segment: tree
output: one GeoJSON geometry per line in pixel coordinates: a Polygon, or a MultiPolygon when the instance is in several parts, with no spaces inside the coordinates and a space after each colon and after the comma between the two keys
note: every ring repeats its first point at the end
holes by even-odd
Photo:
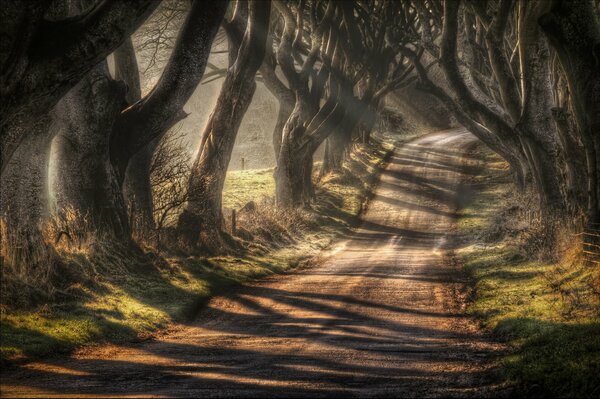
{"type": "Polygon", "coordinates": [[[442,8],[436,1],[416,2],[403,13],[418,15],[417,20],[394,32],[398,41],[403,43],[401,50],[415,66],[420,80],[420,87],[438,97],[462,124],[509,162],[521,187],[529,186],[529,181],[540,199],[540,207],[547,221],[564,219],[565,213],[572,208],[568,204],[577,198],[577,178],[566,178],[565,169],[572,176],[585,174],[573,159],[578,152],[577,144],[554,122],[553,109],[556,90],[551,67],[552,54],[536,22],[549,3],[520,1],[517,8],[513,0],[502,0],[497,2],[444,1],[442,8]],[[434,78],[417,56],[418,49],[424,49],[429,57],[438,63],[444,79],[434,78]]]}
{"type": "Polygon", "coordinates": [[[181,28],[168,62],[155,86],[145,97],[125,110],[115,122],[111,138],[111,160],[115,168],[118,181],[124,188],[129,203],[134,205],[132,219],[138,221],[136,235],[144,239],[151,239],[154,226],[152,218],[152,197],[150,185],[150,164],[155,149],[162,136],[178,122],[188,115],[182,109],[201,81],[207,64],[212,44],[227,8],[227,2],[221,1],[208,8],[200,1],[194,1],[181,28]]]}
{"type": "Polygon", "coordinates": [[[255,76],[264,58],[270,11],[270,3],[260,1],[238,2],[231,22],[224,25],[228,35],[230,46],[229,55],[230,65],[214,109],[204,130],[198,154],[191,171],[188,202],[185,210],[180,216],[178,225],[184,246],[191,248],[199,245],[213,252],[221,252],[226,246],[222,238],[222,215],[221,204],[223,184],[239,126],[250,103],[256,87],[255,76]]]}
{"type": "MultiPolygon", "coordinates": [[[[42,228],[49,215],[48,168],[50,156],[50,145],[57,129],[55,122],[56,113],[51,110],[66,92],[74,86],[129,35],[147,16],[156,5],[157,1],[101,2],[81,12],[78,3],[55,2],[50,8],[50,2],[9,2],[1,8],[3,24],[2,29],[3,44],[1,52],[2,76],[2,104],[0,108],[0,134],[2,158],[2,187],[0,204],[4,228],[2,239],[2,252],[7,264],[20,269],[27,275],[35,276],[40,269],[49,270],[55,262],[54,250],[46,243],[42,228]]],[[[117,87],[111,86],[110,90],[119,91],[117,87]]]]}
{"type": "Polygon", "coordinates": [[[362,3],[341,2],[344,34],[344,52],[348,60],[343,76],[344,94],[343,99],[346,109],[342,123],[335,128],[327,140],[324,162],[321,174],[340,169],[353,138],[368,144],[381,102],[387,94],[400,90],[415,81],[412,64],[395,48],[395,43],[384,39],[394,21],[394,3],[380,3],[377,9],[365,10],[362,3]],[[353,27],[360,26],[358,31],[353,27]]]}
{"type": "MultiPolygon", "coordinates": [[[[58,132],[55,188],[58,214],[68,211],[79,219],[75,224],[92,234],[102,234],[122,242],[130,242],[130,230],[121,189],[129,160],[138,150],[161,134],[180,118],[184,116],[180,110],[201,79],[213,39],[224,15],[227,4],[222,1],[208,8],[195,1],[178,39],[178,44],[159,82],[153,91],[136,104],[121,112],[126,106],[126,86],[109,76],[104,62],[96,67],[64,97],[51,116],[32,116],[34,130],[22,140],[28,145],[19,146],[2,176],[2,208],[7,233],[3,237],[3,252],[10,252],[12,248],[20,248],[19,253],[39,254],[38,248],[45,248],[52,252],[42,233],[43,223],[48,215],[48,165],[50,142],[58,132]],[[133,123],[127,131],[127,122],[145,116],[144,123],[133,123]],[[23,174],[26,170],[29,174],[24,181],[23,174]],[[33,213],[24,207],[36,209],[33,213]]],[[[35,262],[27,261],[33,256],[20,254],[18,259],[25,259],[27,267],[35,268],[35,262]]],[[[40,258],[49,257],[42,254],[40,258]]]]}
{"type": "Polygon", "coordinates": [[[278,156],[275,174],[277,203],[284,207],[293,207],[310,204],[314,194],[312,183],[313,154],[343,117],[344,105],[337,101],[340,97],[340,81],[342,65],[342,57],[338,34],[334,24],[334,19],[337,3],[328,1],[319,21],[315,16],[318,12],[319,4],[311,2],[309,13],[311,17],[308,22],[310,37],[306,52],[306,56],[303,60],[300,54],[303,50],[304,15],[306,2],[300,0],[295,18],[288,6],[280,2],[275,3],[284,20],[284,28],[281,34],[277,51],[277,59],[290,88],[295,94],[295,106],[283,129],[281,148],[278,156]],[[295,60],[301,65],[300,71],[296,71],[295,60]],[[318,69],[314,69],[317,60],[322,61],[318,69]],[[326,100],[321,106],[320,101],[325,94],[326,100]]]}
{"type": "Polygon", "coordinates": [[[600,82],[600,25],[598,19],[598,12],[592,1],[554,1],[549,11],[539,17],[539,23],[551,44],[556,51],[567,80],[572,103],[579,134],[585,146],[587,199],[586,207],[588,223],[597,226],[600,222],[600,82]]]}
{"type": "Polygon", "coordinates": [[[158,0],[135,0],[124,2],[102,1],[73,16],[49,19],[48,13],[51,2],[8,2],[2,6],[2,31],[3,43],[0,59],[2,74],[0,118],[1,169],[2,173],[16,149],[27,137],[33,125],[40,122],[64,94],[75,85],[96,65],[119,46],[147,17],[158,4],[158,0]]]}

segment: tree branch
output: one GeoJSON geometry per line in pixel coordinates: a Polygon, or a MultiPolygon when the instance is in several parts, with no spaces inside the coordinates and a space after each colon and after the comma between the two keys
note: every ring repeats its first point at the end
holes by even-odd
{"type": "Polygon", "coordinates": [[[117,175],[121,183],[129,159],[142,148],[171,127],[184,116],[183,107],[198,85],[201,80],[208,61],[212,43],[223,18],[227,7],[227,2],[219,1],[208,7],[201,0],[195,0],[178,37],[175,49],[156,86],[143,99],[124,111],[116,121],[111,140],[111,160],[116,168],[117,175]]]}

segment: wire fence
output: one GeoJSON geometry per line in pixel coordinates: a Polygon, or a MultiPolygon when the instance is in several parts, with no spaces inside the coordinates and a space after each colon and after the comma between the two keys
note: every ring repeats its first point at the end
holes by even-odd
{"type": "Polygon", "coordinates": [[[585,261],[592,264],[600,265],[600,224],[593,224],[587,227],[581,232],[575,235],[581,237],[583,249],[582,250],[584,257],[585,261]]]}

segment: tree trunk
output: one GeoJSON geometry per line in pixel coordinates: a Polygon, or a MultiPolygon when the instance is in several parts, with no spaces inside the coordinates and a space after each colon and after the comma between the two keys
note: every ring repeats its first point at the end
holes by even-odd
{"type": "Polygon", "coordinates": [[[52,136],[50,126],[51,118],[47,116],[34,125],[32,130],[23,141],[22,145],[15,151],[2,176],[1,182],[0,209],[3,224],[1,233],[2,247],[1,253],[4,261],[14,274],[36,286],[45,282],[53,264],[54,254],[52,245],[47,245],[43,230],[49,214],[48,168],[52,136]]]}
{"type": "Polygon", "coordinates": [[[286,124],[284,131],[282,145],[274,175],[276,187],[276,200],[278,205],[284,207],[293,207],[304,206],[308,207],[315,196],[312,180],[313,154],[322,143],[340,124],[344,115],[344,107],[337,101],[336,97],[330,97],[317,113],[313,104],[301,91],[297,91],[297,104],[286,124]],[[309,116],[314,115],[308,124],[309,116]]]}
{"type": "Polygon", "coordinates": [[[566,199],[569,213],[573,215],[587,207],[587,170],[585,149],[579,142],[574,134],[575,132],[566,111],[561,108],[553,108],[552,113],[561,142],[561,146],[564,152],[565,169],[567,188],[566,199]]]}
{"type": "Polygon", "coordinates": [[[273,132],[273,144],[276,160],[278,157],[278,155],[281,149],[282,142],[283,132],[285,125],[291,114],[294,108],[294,100],[293,96],[283,95],[285,96],[277,97],[279,106],[278,111],[277,120],[273,132]]]}
{"type": "Polygon", "coordinates": [[[341,171],[343,163],[349,151],[352,140],[353,133],[361,120],[366,108],[362,100],[353,95],[351,86],[345,87],[346,95],[342,97],[346,103],[345,115],[340,125],[335,128],[332,133],[327,139],[327,142],[324,161],[320,174],[321,176],[333,171],[341,171]]]}
{"type": "Polygon", "coordinates": [[[125,202],[128,210],[129,222],[132,232],[133,238],[139,241],[151,242],[154,240],[155,222],[153,212],[154,206],[152,194],[152,189],[150,181],[150,169],[157,140],[148,145],[134,156],[130,161],[125,176],[125,180],[123,184],[123,193],[125,202]]]}
{"type": "Polygon", "coordinates": [[[363,144],[369,144],[372,131],[375,125],[377,113],[378,104],[371,104],[366,107],[364,115],[362,117],[359,127],[361,140],[363,144]]]}
{"type": "MultiPolygon", "coordinates": [[[[248,5],[248,15],[244,34],[240,45],[241,28],[236,28],[234,20],[227,29],[230,42],[230,63],[235,60],[228,71],[212,114],[204,131],[198,154],[193,166],[189,182],[189,194],[187,207],[180,217],[179,226],[182,243],[185,247],[192,248],[198,244],[213,253],[218,253],[227,249],[222,234],[222,190],[237,133],[243,117],[249,106],[256,88],[255,75],[263,60],[265,50],[267,27],[270,11],[270,2],[250,1],[248,5]]],[[[238,7],[234,15],[238,14],[238,7]]]]}
{"type": "Polygon", "coordinates": [[[336,128],[331,135],[327,138],[326,143],[325,154],[323,164],[320,173],[321,177],[331,172],[340,172],[342,169],[344,159],[345,160],[348,149],[351,143],[351,134],[352,130],[350,127],[350,123],[345,121],[351,120],[349,116],[348,116],[341,125],[336,128]]]}
{"type": "Polygon", "coordinates": [[[95,7],[91,7],[75,16],[50,22],[43,19],[51,2],[3,2],[2,8],[6,15],[18,16],[15,23],[3,23],[2,35],[3,43],[0,53],[0,63],[2,67],[0,91],[3,100],[0,109],[0,162],[2,172],[8,162],[29,128],[20,125],[32,119],[43,118],[65,94],[72,88],[93,68],[120,45],[147,17],[158,4],[159,0],[134,0],[130,1],[102,2],[95,7]]]}
{"type": "Polygon", "coordinates": [[[313,151],[307,147],[302,148],[291,140],[284,140],[280,153],[277,167],[274,175],[276,183],[276,197],[277,205],[286,208],[309,207],[312,199],[314,198],[314,191],[312,180],[313,151]]]}
{"type": "Polygon", "coordinates": [[[223,85],[220,95],[212,115],[204,131],[200,150],[197,158],[192,168],[189,184],[189,195],[187,207],[180,217],[179,225],[182,230],[182,237],[186,246],[193,246],[199,242],[201,246],[214,253],[221,252],[225,246],[221,236],[222,222],[222,190],[236,135],[243,116],[249,105],[256,87],[254,80],[243,82],[237,80],[230,69],[223,85]]]}
{"type": "Polygon", "coordinates": [[[275,159],[277,159],[281,146],[283,129],[288,119],[294,108],[295,102],[295,97],[293,92],[280,80],[275,71],[276,69],[275,56],[272,49],[272,40],[273,42],[272,32],[269,32],[267,40],[266,52],[264,61],[260,68],[260,72],[263,78],[265,86],[277,100],[279,105],[277,119],[273,132],[273,139],[272,139],[275,155],[275,159]]]}
{"type": "MultiPolygon", "coordinates": [[[[154,238],[155,224],[153,213],[154,208],[150,180],[150,168],[154,151],[160,138],[160,137],[150,143],[132,157],[126,170],[123,185],[123,193],[128,212],[130,226],[133,238],[139,241],[151,242],[154,238]]],[[[129,106],[141,100],[141,84],[135,51],[131,39],[127,39],[114,53],[115,67],[115,79],[125,82],[128,88],[126,98],[129,106]]]]}
{"type": "Polygon", "coordinates": [[[183,107],[194,92],[203,77],[213,41],[228,6],[228,1],[216,1],[209,7],[202,0],[195,0],[178,35],[176,43],[169,60],[157,84],[144,98],[122,112],[115,122],[110,142],[111,146],[111,158],[119,183],[123,183],[128,165],[132,157],[154,140],[160,137],[177,123],[186,117],[183,107]]]}
{"type": "Polygon", "coordinates": [[[587,216],[588,222],[597,228],[600,224],[600,71],[600,29],[597,10],[592,0],[578,1],[555,1],[551,10],[538,20],[551,44],[556,50],[567,79],[577,123],[585,147],[587,166],[587,216]]]}
{"type": "Polygon", "coordinates": [[[537,23],[540,10],[540,3],[521,2],[519,12],[519,55],[521,67],[523,102],[521,116],[516,127],[529,157],[541,200],[541,210],[549,219],[564,216],[566,209],[566,202],[564,197],[566,190],[566,185],[562,178],[562,174],[560,170],[561,161],[558,154],[560,143],[551,111],[553,95],[549,64],[550,58],[548,46],[537,23]]]}
{"type": "Polygon", "coordinates": [[[55,142],[57,161],[55,188],[58,214],[72,214],[72,228],[79,234],[88,234],[94,237],[106,236],[120,240],[130,240],[130,232],[124,200],[109,157],[109,139],[113,123],[123,106],[125,93],[125,85],[110,79],[105,62],[94,69],[57,104],[56,114],[61,126],[55,142]]]}

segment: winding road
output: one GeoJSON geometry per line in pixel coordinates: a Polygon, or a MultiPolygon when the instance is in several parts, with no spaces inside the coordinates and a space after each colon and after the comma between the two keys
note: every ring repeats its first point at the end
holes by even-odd
{"type": "Polygon", "coordinates": [[[36,362],[2,373],[2,396],[176,396],[180,397],[267,396],[287,397],[302,396],[381,396],[404,397],[495,396],[499,389],[490,378],[490,361],[498,350],[464,313],[466,289],[452,250],[468,241],[468,237],[459,237],[455,227],[456,212],[470,196],[467,177],[477,172],[478,161],[469,154],[477,139],[463,130],[455,129],[423,136],[398,148],[381,176],[381,181],[359,227],[348,237],[336,243],[326,252],[322,263],[253,283],[210,301],[193,323],[174,326],[151,341],[123,346],[110,345],[88,348],[69,358],[36,362]]]}

